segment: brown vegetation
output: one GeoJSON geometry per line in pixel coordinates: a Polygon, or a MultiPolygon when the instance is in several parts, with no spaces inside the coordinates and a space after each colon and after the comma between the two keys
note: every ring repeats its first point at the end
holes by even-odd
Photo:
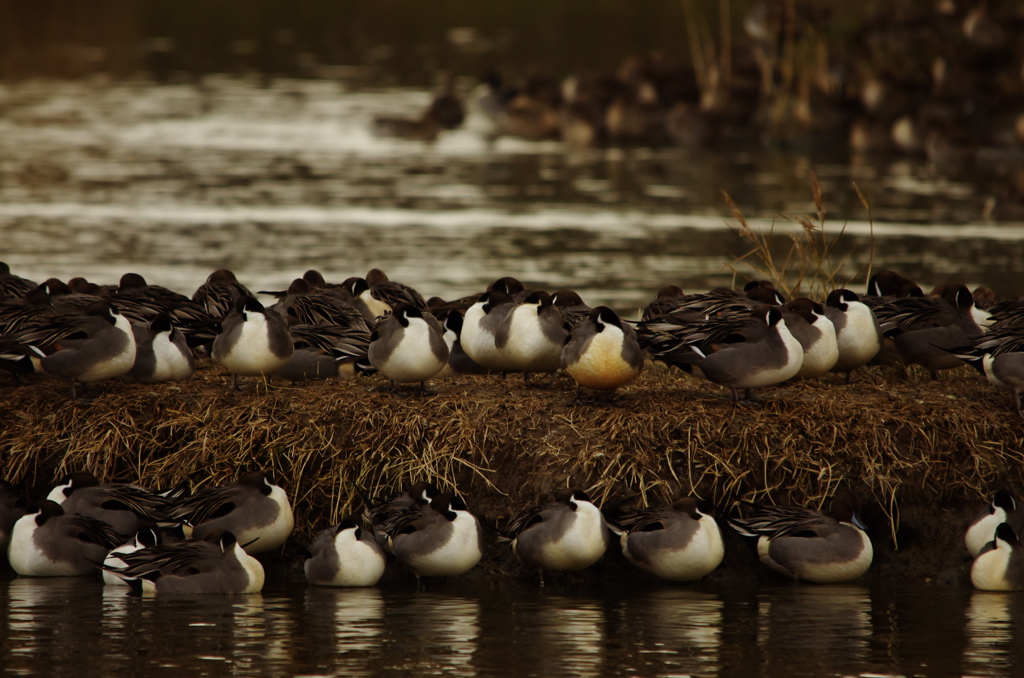
{"type": "Polygon", "coordinates": [[[895,538],[901,502],[978,505],[996,486],[1024,487],[1023,429],[1007,397],[964,368],[935,383],[915,374],[908,382],[890,368],[873,368],[846,385],[839,376],[766,390],[762,406],[733,405],[724,390],[655,364],[615,401],[573,405],[573,386],[564,379],[547,388],[528,387],[518,378],[481,377],[440,384],[440,395],[424,397],[414,391],[389,393],[377,378],[270,388],[249,380],[241,394],[230,389],[230,379],[209,365],[187,383],[153,386],[107,383],[88,404],[68,401],[64,383],[44,380],[21,388],[5,387],[0,409],[0,463],[8,480],[35,488],[37,496],[62,472],[86,468],[104,479],[166,486],[190,477],[201,482],[222,482],[249,468],[265,469],[288,490],[295,505],[300,540],[360,506],[356,485],[373,495],[426,477],[459,490],[489,525],[561,486],[584,486],[600,504],[629,506],[659,502],[681,493],[698,495],[725,509],[737,499],[819,505],[842,483],[848,483],[886,516],[895,538]]]}

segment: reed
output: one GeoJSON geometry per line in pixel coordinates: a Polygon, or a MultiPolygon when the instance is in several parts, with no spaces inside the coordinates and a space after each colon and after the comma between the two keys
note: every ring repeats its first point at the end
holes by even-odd
{"type": "Polygon", "coordinates": [[[767,232],[756,228],[748,222],[731,196],[723,191],[724,198],[736,223],[733,227],[752,248],[726,265],[735,274],[748,275],[752,272],[757,277],[770,279],[787,298],[808,297],[823,302],[831,290],[842,287],[849,287],[857,280],[865,282],[869,276],[874,254],[873,219],[870,202],[857,185],[852,185],[858,198],[867,211],[871,229],[869,262],[851,275],[845,274],[850,259],[857,250],[853,246],[841,256],[837,255],[837,248],[842,241],[846,230],[845,223],[830,233],[827,228],[826,211],[817,177],[812,171],[809,178],[816,212],[815,219],[805,216],[783,217],[801,227],[797,231],[787,230],[789,248],[783,254],[774,247],[777,237],[774,220],[767,232]]]}
{"type": "Polygon", "coordinates": [[[208,364],[191,380],[177,385],[148,386],[112,383],[90,403],[67,402],[64,383],[46,381],[7,390],[0,406],[0,464],[8,481],[26,484],[39,499],[55,478],[70,470],[87,469],[104,479],[167,486],[190,478],[200,484],[227,481],[246,469],[263,468],[287,489],[295,505],[300,540],[360,507],[358,487],[373,496],[425,478],[460,492],[490,525],[562,487],[583,487],[605,506],[638,506],[661,502],[680,494],[698,495],[725,510],[737,500],[821,505],[842,482],[850,485],[884,514],[895,536],[899,504],[908,497],[931,502],[938,498],[980,502],[998,486],[1024,487],[1021,426],[1004,395],[964,368],[936,383],[902,380],[892,368],[873,368],[848,385],[832,377],[765,390],[766,402],[758,408],[732,404],[726,391],[661,365],[653,365],[614,402],[583,406],[573,404],[573,385],[565,378],[546,389],[523,386],[520,381],[481,377],[442,384],[436,397],[378,392],[375,379],[290,386],[240,393],[230,390],[228,377],[208,364]]]}

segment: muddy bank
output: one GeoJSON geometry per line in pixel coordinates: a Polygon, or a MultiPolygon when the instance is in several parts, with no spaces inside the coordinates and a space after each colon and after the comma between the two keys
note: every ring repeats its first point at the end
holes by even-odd
{"type": "MultiPolygon", "coordinates": [[[[574,404],[572,383],[562,379],[544,388],[524,385],[520,378],[465,378],[456,383],[438,383],[439,394],[425,398],[412,391],[388,392],[379,379],[264,387],[248,379],[242,392],[230,390],[230,377],[209,365],[187,383],[152,386],[110,383],[98,387],[90,403],[69,402],[64,383],[46,380],[20,387],[0,386],[0,465],[7,480],[24,486],[33,499],[41,498],[56,476],[84,467],[102,478],[164,486],[190,477],[201,483],[228,481],[243,468],[264,468],[288,490],[295,505],[297,529],[285,557],[299,554],[311,534],[359,506],[356,485],[372,495],[426,477],[462,493],[489,533],[523,507],[565,486],[585,487],[610,513],[689,492],[711,501],[723,512],[739,499],[778,503],[819,504],[843,482],[862,495],[876,554],[870,577],[966,585],[968,561],[962,543],[962,529],[997,487],[1024,488],[1024,430],[1007,397],[964,368],[936,383],[914,374],[908,381],[892,368],[874,368],[845,385],[839,377],[764,390],[765,403],[755,407],[731,404],[726,391],[659,366],[652,367],[614,401],[574,404]]],[[[727,530],[727,560],[710,581],[726,582],[763,575],[742,541],[727,530]]],[[[505,550],[493,545],[488,552],[480,576],[521,572],[505,550]]],[[[626,564],[614,553],[587,578],[616,577],[626,564]]]]}

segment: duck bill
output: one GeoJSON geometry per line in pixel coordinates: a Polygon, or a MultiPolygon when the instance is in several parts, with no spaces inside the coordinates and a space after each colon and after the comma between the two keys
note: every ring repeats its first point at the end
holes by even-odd
{"type": "Polygon", "coordinates": [[[854,513],[852,516],[851,521],[853,525],[866,532],[868,529],[858,514],[854,513]]]}

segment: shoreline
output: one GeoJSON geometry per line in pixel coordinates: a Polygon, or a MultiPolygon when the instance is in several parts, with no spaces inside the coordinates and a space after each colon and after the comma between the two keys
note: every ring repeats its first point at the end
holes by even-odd
{"type": "MultiPolygon", "coordinates": [[[[838,375],[763,390],[761,406],[734,405],[725,390],[655,363],[613,401],[576,406],[571,381],[560,377],[548,388],[524,385],[520,377],[465,377],[456,382],[434,382],[438,395],[383,391],[380,378],[265,387],[248,378],[241,393],[230,390],[230,378],[208,363],[189,381],[151,386],[116,382],[99,384],[90,403],[69,402],[65,383],[53,379],[0,389],[0,460],[7,480],[26,489],[31,500],[43,497],[57,475],[84,468],[107,480],[165,487],[191,476],[200,484],[225,482],[247,469],[264,469],[290,493],[297,524],[282,557],[299,559],[312,535],[360,506],[356,486],[372,497],[426,478],[446,489],[456,487],[482,522],[486,546],[480,574],[524,573],[508,550],[493,543],[497,528],[521,510],[567,486],[583,487],[607,513],[665,501],[680,494],[695,494],[713,503],[720,515],[738,500],[820,506],[842,482],[860,494],[876,555],[867,580],[912,580],[969,587],[969,561],[962,540],[965,526],[1001,486],[1020,496],[1024,483],[1024,428],[1008,397],[964,367],[946,374],[937,383],[916,372],[906,381],[894,367],[877,367],[858,372],[849,385],[838,375]]],[[[741,538],[723,526],[727,557],[710,581],[748,577],[762,569],[741,538]]],[[[617,576],[627,566],[620,555],[606,555],[601,571],[581,577],[617,576]]]]}

